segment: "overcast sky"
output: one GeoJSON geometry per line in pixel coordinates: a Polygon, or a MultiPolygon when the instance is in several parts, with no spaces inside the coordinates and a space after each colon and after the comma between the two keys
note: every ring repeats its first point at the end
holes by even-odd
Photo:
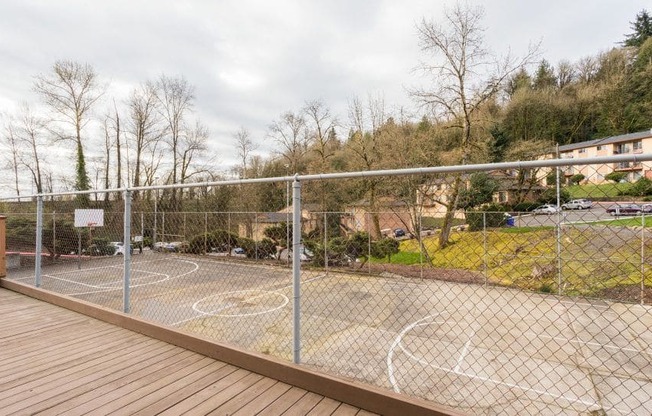
{"type": "MultiPolygon", "coordinates": [[[[183,75],[196,89],[195,114],[211,129],[211,143],[224,165],[235,163],[236,152],[232,135],[241,126],[251,130],[253,139],[260,144],[259,153],[268,153],[274,146],[266,136],[267,127],[284,111],[298,111],[307,100],[321,99],[345,123],[347,103],[355,96],[383,95],[388,108],[415,108],[404,89],[420,81],[413,70],[420,60],[415,26],[422,18],[440,20],[444,6],[455,2],[415,0],[368,1],[356,0],[293,1],[283,0],[174,0],[0,0],[0,111],[10,111],[20,102],[37,103],[38,99],[31,89],[34,75],[48,72],[55,60],[64,59],[91,64],[109,88],[109,95],[120,103],[137,84],[165,74],[169,76],[183,75]]],[[[504,53],[509,46],[514,54],[522,56],[530,42],[541,41],[543,56],[553,65],[564,59],[572,62],[616,46],[630,30],[630,23],[639,11],[650,6],[647,0],[551,0],[538,2],[518,0],[470,1],[485,6],[486,43],[496,52],[504,53]]]]}

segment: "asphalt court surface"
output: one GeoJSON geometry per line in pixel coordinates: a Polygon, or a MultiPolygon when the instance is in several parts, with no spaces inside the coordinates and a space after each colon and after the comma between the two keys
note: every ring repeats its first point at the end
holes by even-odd
{"type": "MultiPolygon", "coordinates": [[[[302,362],[317,369],[363,381],[476,413],[506,413],[581,414],[602,411],[608,414],[652,414],[652,310],[646,306],[606,302],[590,302],[504,289],[452,283],[302,270],[301,301],[302,362]]],[[[131,314],[291,361],[292,357],[292,285],[290,268],[146,251],[132,257],[131,314]]],[[[64,264],[43,267],[42,288],[122,310],[123,266],[121,257],[86,260],[64,264]]],[[[10,271],[9,278],[31,283],[34,274],[29,270],[10,271]]]]}

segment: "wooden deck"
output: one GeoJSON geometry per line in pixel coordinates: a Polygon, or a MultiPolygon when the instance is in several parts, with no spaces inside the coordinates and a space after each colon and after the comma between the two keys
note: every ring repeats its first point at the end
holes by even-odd
{"type": "Polygon", "coordinates": [[[0,413],[4,415],[17,414],[64,414],[68,415],[95,414],[195,414],[246,415],[257,414],[364,415],[373,414],[360,409],[204,356],[170,344],[52,305],[0,288],[0,413]]]}
{"type": "Polygon", "coordinates": [[[0,414],[61,414],[72,415],[91,414],[150,415],[154,414],[231,415],[369,415],[378,414],[443,415],[461,414],[456,411],[359,383],[352,382],[315,372],[303,367],[232,348],[80,301],[4,279],[0,281],[0,319],[0,414]]]}

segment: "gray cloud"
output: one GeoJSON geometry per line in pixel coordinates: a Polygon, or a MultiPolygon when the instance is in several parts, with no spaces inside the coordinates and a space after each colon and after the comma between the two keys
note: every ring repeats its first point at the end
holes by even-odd
{"type": "MultiPolygon", "coordinates": [[[[238,0],[213,1],[133,0],[92,1],[84,0],[3,0],[0,5],[0,111],[9,110],[20,102],[38,102],[31,88],[34,75],[47,72],[56,59],[68,59],[91,63],[109,87],[106,95],[123,101],[135,86],[162,74],[183,76],[196,87],[196,114],[211,128],[213,145],[226,165],[236,158],[232,135],[241,125],[251,130],[254,138],[270,149],[269,139],[265,142],[266,127],[284,111],[299,109],[305,101],[320,98],[344,121],[347,103],[354,95],[383,94],[388,106],[414,107],[403,88],[421,81],[412,70],[419,62],[419,50],[414,27],[423,17],[436,20],[442,17],[443,3],[428,0],[380,1],[338,0],[325,2],[238,0]]],[[[495,51],[505,51],[510,45],[516,54],[523,53],[530,41],[543,40],[544,56],[554,65],[561,59],[575,60],[611,47],[629,31],[629,23],[638,11],[649,6],[646,1],[586,0],[573,2],[557,0],[539,3],[510,0],[475,1],[486,8],[486,39],[495,51]]]]}

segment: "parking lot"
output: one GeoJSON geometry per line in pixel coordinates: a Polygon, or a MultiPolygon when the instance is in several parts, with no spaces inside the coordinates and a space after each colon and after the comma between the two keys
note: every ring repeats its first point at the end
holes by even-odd
{"type": "Polygon", "coordinates": [[[594,202],[592,208],[587,210],[564,210],[557,214],[545,214],[535,215],[528,213],[522,213],[515,216],[515,225],[521,227],[545,226],[556,225],[559,217],[559,221],[563,224],[592,223],[592,222],[613,220],[615,217],[606,212],[607,207],[616,204],[613,202],[594,202]]]}

